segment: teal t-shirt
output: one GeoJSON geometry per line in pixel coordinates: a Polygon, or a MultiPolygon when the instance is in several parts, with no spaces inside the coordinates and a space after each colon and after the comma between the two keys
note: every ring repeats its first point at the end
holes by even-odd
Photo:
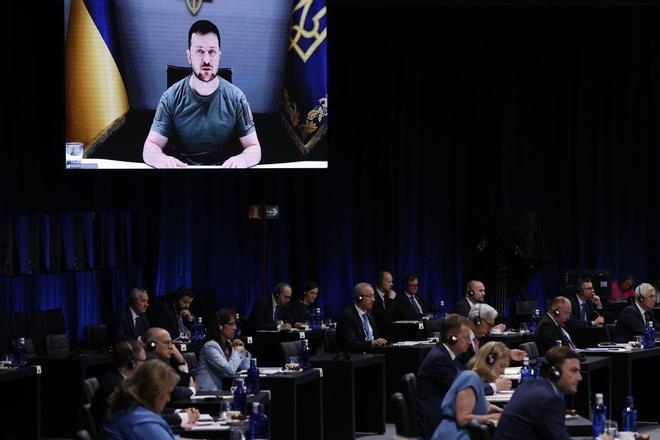
{"type": "Polygon", "coordinates": [[[190,75],[184,79],[176,83],[164,92],[157,107],[151,129],[169,139],[168,148],[172,148],[173,155],[188,163],[197,164],[215,163],[222,154],[222,150],[230,141],[248,135],[256,130],[249,104],[244,94],[238,87],[219,77],[220,83],[215,92],[208,96],[200,96],[189,87],[190,75]]]}

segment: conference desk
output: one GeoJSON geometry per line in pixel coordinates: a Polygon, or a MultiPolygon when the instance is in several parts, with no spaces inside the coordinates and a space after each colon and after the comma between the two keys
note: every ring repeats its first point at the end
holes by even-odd
{"type": "Polygon", "coordinates": [[[251,337],[253,342],[247,342],[246,347],[258,361],[258,366],[272,366],[282,367],[285,363],[282,352],[280,343],[307,339],[309,343],[312,354],[320,354],[323,350],[323,330],[321,329],[303,331],[295,329],[288,331],[257,331],[251,336],[241,338],[248,341],[251,337]]]}
{"type": "MultiPolygon", "coordinates": [[[[133,162],[107,159],[89,158],[83,158],[79,164],[74,164],[66,168],[71,170],[90,169],[155,169],[143,162],[133,162]]],[[[294,162],[288,162],[265,164],[259,164],[250,169],[273,169],[282,168],[286,169],[295,168],[328,168],[328,161],[296,161],[294,162]]],[[[184,168],[175,168],[179,170],[188,170],[223,169],[220,165],[191,165],[184,168]]]]}
{"type": "Polygon", "coordinates": [[[424,321],[396,321],[391,323],[388,328],[386,334],[388,341],[392,343],[403,341],[415,341],[426,340],[426,334],[424,321]]]}
{"type": "Polygon", "coordinates": [[[72,353],[68,355],[55,355],[39,356],[27,360],[32,365],[39,365],[42,370],[42,387],[44,399],[41,399],[43,420],[43,432],[50,436],[65,435],[72,436],[75,423],[72,423],[72,410],[76,415],[83,405],[83,394],[82,383],[85,378],[94,377],[100,380],[106,371],[113,366],[113,356],[109,353],[99,353],[94,351],[88,352],[84,351],[77,353],[72,353]]]}
{"type": "Polygon", "coordinates": [[[324,432],[326,438],[335,439],[355,439],[355,432],[375,432],[381,434],[385,433],[385,356],[380,354],[351,354],[349,358],[339,354],[325,354],[312,357],[311,361],[314,368],[321,368],[323,372],[323,410],[324,432]]]}
{"type": "Polygon", "coordinates": [[[526,332],[506,332],[497,334],[491,333],[485,335],[482,339],[484,343],[492,341],[499,342],[504,344],[511,349],[517,349],[520,344],[532,341],[534,341],[534,333],[526,332]]]}
{"type": "MultiPolygon", "coordinates": [[[[229,391],[219,390],[217,391],[201,391],[191,398],[173,400],[167,403],[168,407],[179,409],[192,407],[197,408],[203,414],[208,414],[214,417],[219,417],[221,402],[233,402],[233,394],[229,391]]],[[[266,412],[270,417],[270,390],[262,390],[256,394],[249,394],[246,399],[248,407],[248,412],[251,413],[251,404],[254,402],[259,402],[264,404],[266,412]]]]}
{"type": "Polygon", "coordinates": [[[582,381],[579,385],[577,394],[572,396],[568,396],[566,400],[567,408],[575,409],[578,414],[585,414],[591,420],[593,401],[596,392],[602,392],[607,400],[608,408],[611,408],[612,388],[612,378],[611,359],[607,356],[586,356],[584,360],[580,362],[582,381]]]}
{"type": "Polygon", "coordinates": [[[41,406],[41,368],[37,366],[29,366],[22,368],[0,369],[0,393],[5,399],[5,406],[0,413],[0,438],[35,439],[41,438],[42,411],[41,406]]]}

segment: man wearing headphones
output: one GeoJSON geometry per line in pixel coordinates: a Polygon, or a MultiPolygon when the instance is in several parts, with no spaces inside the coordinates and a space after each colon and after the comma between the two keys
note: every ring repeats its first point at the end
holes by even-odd
{"type": "Polygon", "coordinates": [[[453,308],[453,313],[466,317],[467,317],[472,307],[476,304],[485,302],[486,289],[483,283],[477,280],[471,280],[466,284],[465,291],[465,296],[456,303],[453,308]]]}
{"type": "Polygon", "coordinates": [[[420,429],[425,439],[430,439],[436,428],[442,420],[442,402],[445,395],[451,386],[456,376],[465,366],[459,361],[458,357],[467,350],[470,345],[470,329],[468,319],[455,314],[450,314],[442,321],[440,329],[442,337],[442,341],[432,348],[419,368],[417,374],[417,407],[420,418],[420,429]]]}
{"type": "Polygon", "coordinates": [[[182,337],[187,337],[190,333],[190,328],[194,318],[189,309],[194,299],[194,291],[190,288],[185,286],[181,286],[174,292],[166,295],[160,298],[160,301],[153,311],[151,318],[152,326],[157,327],[164,328],[176,339],[182,337]]]}
{"type": "Polygon", "coordinates": [[[571,314],[572,306],[570,300],[563,296],[557,296],[552,302],[547,312],[538,323],[535,335],[535,341],[540,355],[542,355],[553,346],[557,345],[557,341],[561,341],[561,346],[567,346],[575,351],[576,347],[569,334],[564,327],[571,314]]]}
{"type": "Polygon", "coordinates": [[[253,330],[290,330],[292,321],[289,308],[288,306],[292,296],[292,289],[289,283],[280,282],[275,287],[273,293],[257,300],[253,307],[249,318],[250,324],[253,330]]]}
{"type": "Polygon", "coordinates": [[[655,331],[660,331],[660,324],[654,319],[652,310],[656,302],[656,292],[654,287],[648,283],[643,283],[635,288],[635,301],[622,310],[617,318],[614,333],[614,339],[618,342],[627,342],[633,340],[635,335],[643,335],[648,322],[652,322],[654,327],[655,331]]]}
{"type": "Polygon", "coordinates": [[[195,393],[196,387],[193,378],[190,373],[186,362],[183,356],[174,344],[168,331],[162,328],[152,327],[145,332],[143,339],[147,354],[147,358],[152,359],[159,359],[172,367],[180,377],[180,381],[172,394],[172,400],[189,397],[195,393]]]}
{"type": "Polygon", "coordinates": [[[576,295],[571,297],[572,309],[571,315],[565,326],[569,328],[584,327],[602,325],[605,323],[604,317],[599,314],[597,309],[602,309],[600,297],[596,295],[592,282],[589,278],[579,278],[577,281],[578,290],[576,295]]]}
{"type": "Polygon", "coordinates": [[[395,299],[397,295],[393,288],[393,278],[391,273],[386,271],[378,271],[376,278],[375,301],[372,312],[375,318],[377,327],[383,334],[387,333],[394,318],[394,312],[396,304],[395,299]]]}
{"type": "Polygon", "coordinates": [[[136,340],[151,326],[146,314],[149,303],[149,298],[145,289],[136,287],[130,290],[128,307],[117,312],[114,318],[114,342],[131,339],[136,340]]]}
{"type": "Polygon", "coordinates": [[[374,290],[369,283],[362,282],[357,284],[354,288],[354,302],[344,309],[337,323],[336,333],[337,343],[340,350],[347,352],[363,352],[370,347],[383,347],[388,345],[388,341],[384,338],[380,338],[377,326],[374,318],[371,312],[375,301],[374,294],[374,290]]]}
{"type": "Polygon", "coordinates": [[[541,365],[541,378],[537,380],[526,380],[516,390],[500,417],[495,433],[494,440],[526,440],[530,439],[565,440],[570,439],[565,422],[566,406],[563,396],[576,394],[578,385],[582,379],[580,371],[580,363],[578,355],[568,347],[553,347],[547,351],[541,365]]]}

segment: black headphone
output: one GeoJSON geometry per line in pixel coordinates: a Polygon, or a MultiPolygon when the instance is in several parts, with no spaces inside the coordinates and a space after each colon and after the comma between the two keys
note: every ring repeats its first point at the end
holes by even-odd
{"type": "Polygon", "coordinates": [[[230,321],[223,321],[223,320],[222,316],[219,315],[217,319],[218,329],[221,330],[223,329],[224,325],[225,325],[230,321]]]}
{"type": "Polygon", "coordinates": [[[638,285],[635,291],[637,300],[642,303],[645,299],[641,287],[641,285],[638,285]]]}
{"type": "Polygon", "coordinates": [[[469,288],[468,292],[467,292],[469,296],[474,296],[474,290],[471,288],[469,288]]]}
{"type": "Polygon", "coordinates": [[[359,294],[355,296],[355,302],[358,303],[362,302],[363,298],[364,297],[360,294],[359,294]]]}
{"type": "Polygon", "coordinates": [[[562,374],[561,370],[556,368],[554,365],[550,365],[545,357],[541,357],[540,361],[542,365],[547,367],[547,371],[548,379],[552,381],[556,381],[561,378],[562,374]]]}
{"type": "Polygon", "coordinates": [[[152,340],[145,343],[145,347],[147,351],[152,352],[150,351],[155,351],[157,345],[156,341],[152,341],[152,340]]]}
{"type": "Polygon", "coordinates": [[[481,308],[480,306],[477,308],[478,312],[478,316],[473,319],[474,325],[478,327],[482,323],[481,314],[481,308]]]}
{"type": "Polygon", "coordinates": [[[486,361],[488,365],[494,365],[496,361],[497,357],[494,351],[495,343],[496,342],[493,342],[489,353],[486,357],[486,361]]]}
{"type": "Polygon", "coordinates": [[[452,335],[448,337],[444,342],[449,345],[453,345],[457,343],[459,339],[458,336],[454,335],[452,335]]]}
{"type": "Polygon", "coordinates": [[[553,310],[553,312],[554,316],[559,317],[561,313],[561,310],[557,307],[556,306],[553,310]]]}

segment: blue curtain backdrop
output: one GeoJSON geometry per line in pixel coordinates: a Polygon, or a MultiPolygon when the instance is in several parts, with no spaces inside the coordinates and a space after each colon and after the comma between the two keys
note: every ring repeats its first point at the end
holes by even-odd
{"type": "MultiPolygon", "coordinates": [[[[204,293],[204,305],[236,307],[245,314],[256,297],[282,279],[297,287],[305,279],[319,280],[327,314],[335,317],[349,300],[354,283],[373,280],[377,269],[393,271],[397,285],[407,272],[419,273],[422,292],[432,299],[458,300],[465,282],[480,271],[472,256],[481,230],[501,218],[523,212],[534,213],[550,257],[528,284],[524,295],[541,301],[560,292],[565,269],[590,268],[610,269],[615,277],[630,272],[640,281],[660,278],[660,236],[658,229],[660,184],[656,171],[660,162],[660,29],[655,21],[660,8],[653,3],[585,2],[575,6],[558,3],[547,6],[419,4],[389,2],[381,6],[338,1],[328,8],[328,83],[332,114],[328,132],[329,170],[291,170],[164,172],[66,172],[61,169],[62,114],[45,119],[31,101],[62,103],[62,69],[52,69],[50,76],[28,69],[22,72],[24,80],[41,87],[6,90],[7,106],[14,110],[4,119],[8,166],[0,176],[4,191],[2,209],[12,221],[1,218],[2,313],[39,307],[66,307],[69,331],[80,331],[81,326],[123,305],[128,287],[140,283],[159,296],[185,283],[204,293]],[[263,224],[247,219],[247,206],[261,203],[280,205],[280,218],[263,224]],[[355,35],[368,16],[378,36],[355,35]],[[133,221],[130,234],[120,233],[128,216],[135,219],[143,215],[148,221],[133,221]],[[38,228],[41,213],[64,213],[38,228]],[[263,245],[266,249],[266,284],[262,283],[263,245]],[[117,214],[79,217],[78,212],[117,214]]],[[[20,34],[25,48],[38,41],[17,28],[31,13],[9,2],[13,19],[2,29],[8,42],[20,34]]],[[[53,0],[42,9],[44,34],[61,35],[60,25],[47,16],[61,16],[61,4],[53,0]]],[[[62,66],[62,45],[39,40],[53,66],[62,66]]],[[[21,54],[9,51],[15,66],[21,63],[21,54]]]]}

